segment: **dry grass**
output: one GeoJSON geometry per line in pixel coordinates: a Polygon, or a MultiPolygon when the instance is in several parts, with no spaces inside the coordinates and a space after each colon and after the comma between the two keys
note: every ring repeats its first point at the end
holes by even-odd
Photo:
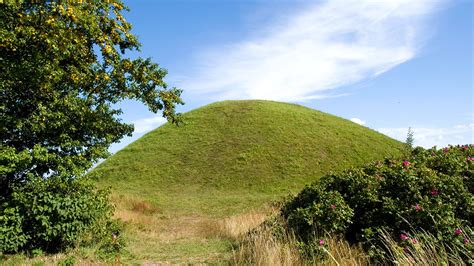
{"type": "Polygon", "coordinates": [[[222,231],[218,222],[210,218],[196,215],[184,216],[166,217],[158,215],[149,215],[130,210],[122,210],[116,210],[115,217],[132,225],[140,232],[159,241],[171,241],[175,239],[190,238],[196,237],[203,238],[218,236],[220,235],[222,231]]]}
{"type": "Polygon", "coordinates": [[[276,208],[265,207],[260,210],[256,210],[241,214],[222,218],[212,218],[198,215],[176,216],[167,216],[163,214],[154,206],[151,203],[127,196],[119,196],[115,195],[112,197],[117,206],[114,217],[126,222],[138,226],[150,236],[155,237],[161,240],[169,240],[190,237],[199,237],[204,238],[213,237],[217,237],[235,240],[240,239],[240,237],[259,225],[270,215],[276,211],[276,208]]]}
{"type": "Polygon", "coordinates": [[[288,235],[283,238],[285,239],[278,239],[271,233],[270,228],[262,227],[248,235],[241,243],[237,250],[234,250],[233,254],[232,263],[238,265],[301,265],[302,263],[301,257],[295,245],[295,239],[293,235],[288,235]]]}
{"type": "Polygon", "coordinates": [[[321,265],[369,265],[368,257],[360,247],[351,246],[345,241],[332,238],[326,240],[327,244],[324,250],[328,255],[326,260],[310,260],[302,257],[298,247],[296,237],[291,233],[286,233],[277,238],[273,233],[271,225],[262,224],[266,219],[277,214],[278,208],[269,208],[264,211],[256,211],[229,217],[220,222],[221,235],[235,240],[239,245],[233,252],[231,263],[237,265],[304,265],[308,264],[321,265]]]}
{"type": "Polygon", "coordinates": [[[438,243],[438,242],[434,236],[426,232],[419,232],[411,234],[416,236],[417,242],[412,247],[406,248],[401,247],[396,240],[391,237],[388,233],[384,232],[382,235],[382,239],[385,246],[389,252],[389,259],[391,263],[406,265],[466,265],[462,258],[471,258],[471,266],[474,261],[474,255],[469,252],[469,250],[454,250],[438,243]]]}
{"type": "Polygon", "coordinates": [[[149,203],[145,201],[137,201],[132,204],[132,210],[136,212],[139,212],[145,214],[149,214],[147,215],[153,214],[158,211],[157,208],[155,208],[149,203]]]}
{"type": "Polygon", "coordinates": [[[327,255],[325,259],[317,258],[310,259],[302,257],[299,251],[296,239],[293,234],[287,234],[280,238],[275,237],[272,233],[270,228],[262,227],[248,235],[241,244],[238,249],[234,251],[232,263],[238,265],[330,265],[369,265],[369,260],[367,256],[361,248],[352,246],[345,241],[332,238],[326,240],[327,242],[326,246],[322,249],[327,255]]]}
{"type": "Polygon", "coordinates": [[[236,240],[240,240],[243,236],[253,229],[254,229],[264,222],[269,215],[267,212],[261,211],[252,211],[247,213],[231,216],[219,221],[218,224],[221,236],[236,240]]]}
{"type": "Polygon", "coordinates": [[[271,225],[264,225],[264,221],[271,217],[276,217],[280,206],[268,206],[262,209],[228,217],[220,220],[210,222],[207,229],[208,235],[212,235],[230,239],[239,246],[233,250],[230,262],[236,265],[296,265],[313,264],[336,265],[368,265],[368,259],[362,248],[350,246],[346,241],[331,239],[327,240],[328,259],[324,261],[309,261],[301,256],[295,236],[289,232],[278,239],[272,232],[271,225]]]}
{"type": "Polygon", "coordinates": [[[258,211],[254,211],[225,218],[219,222],[221,232],[221,236],[232,239],[240,244],[237,250],[233,250],[232,263],[238,265],[247,265],[251,264],[262,265],[298,265],[300,261],[298,251],[293,244],[293,239],[288,239],[285,241],[281,241],[272,236],[269,228],[265,226],[261,226],[266,219],[277,212],[277,208],[267,208],[266,210],[258,211]]]}
{"type": "MultiPolygon", "coordinates": [[[[113,194],[111,197],[111,201],[116,205],[116,210],[122,210],[120,211],[126,210],[131,211],[137,214],[141,214],[148,215],[159,214],[163,211],[151,203],[145,200],[130,196],[126,196],[113,194]]],[[[116,218],[122,218],[121,216],[116,218]]],[[[123,218],[129,218],[128,216],[123,218]]]]}
{"type": "Polygon", "coordinates": [[[329,259],[322,264],[327,265],[369,265],[369,259],[367,255],[362,248],[363,247],[358,246],[350,245],[347,241],[335,238],[328,238],[328,248],[327,252],[328,252],[329,259]]]}

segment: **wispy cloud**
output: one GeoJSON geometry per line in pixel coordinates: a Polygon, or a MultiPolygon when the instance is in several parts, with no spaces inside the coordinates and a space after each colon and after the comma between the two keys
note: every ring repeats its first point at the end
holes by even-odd
{"type": "MultiPolygon", "coordinates": [[[[414,132],[414,145],[429,148],[434,146],[443,147],[448,145],[467,144],[474,144],[474,125],[472,122],[471,124],[459,125],[451,127],[445,128],[414,127],[412,128],[414,132]]],[[[391,137],[405,142],[407,136],[408,128],[381,128],[376,130],[391,137]]]]}
{"type": "Polygon", "coordinates": [[[360,125],[364,125],[367,123],[359,118],[352,118],[349,120],[355,123],[360,125]]]}
{"type": "Polygon", "coordinates": [[[195,72],[179,85],[191,94],[206,95],[214,100],[221,99],[267,99],[287,101],[299,101],[329,97],[334,97],[329,90],[351,84],[380,75],[394,67],[413,58],[419,50],[427,34],[423,26],[426,18],[441,5],[441,1],[431,0],[332,0],[309,6],[304,11],[279,19],[267,25],[261,25],[260,30],[252,34],[253,38],[215,48],[202,53],[199,62],[206,62],[195,66],[195,72]]]}
{"type": "Polygon", "coordinates": [[[132,124],[134,124],[135,130],[134,129],[134,134],[138,134],[143,133],[150,131],[163,124],[166,123],[166,119],[160,116],[155,116],[153,117],[145,118],[133,121],[132,124]]]}

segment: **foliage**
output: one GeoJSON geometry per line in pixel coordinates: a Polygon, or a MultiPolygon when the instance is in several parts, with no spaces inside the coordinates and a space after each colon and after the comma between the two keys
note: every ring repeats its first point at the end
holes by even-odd
{"type": "Polygon", "coordinates": [[[108,202],[108,191],[97,191],[91,183],[82,179],[66,179],[54,177],[46,179],[37,178],[28,180],[22,185],[15,186],[12,190],[11,199],[0,206],[2,212],[0,230],[7,233],[0,236],[0,252],[8,253],[20,250],[34,250],[39,248],[48,252],[52,252],[84,242],[84,234],[89,231],[94,232],[95,236],[87,241],[99,241],[105,237],[96,238],[104,234],[109,234],[111,220],[111,215],[113,210],[108,202]]]}
{"type": "MultiPolygon", "coordinates": [[[[422,231],[414,231],[410,232],[410,237],[403,241],[393,238],[389,233],[382,231],[381,234],[382,242],[387,251],[387,255],[384,259],[385,264],[396,263],[402,265],[472,265],[474,262],[474,257],[472,253],[472,249],[467,245],[446,246],[435,236],[429,233],[422,231]]],[[[467,235],[473,235],[470,231],[467,235]]],[[[470,228],[462,228],[468,230],[470,228]]]]}
{"type": "Polygon", "coordinates": [[[407,151],[408,156],[409,155],[413,149],[414,141],[414,132],[411,127],[408,128],[407,137],[405,143],[407,151]]]}
{"type": "Polygon", "coordinates": [[[471,144],[463,146],[453,146],[439,150],[435,148],[425,150],[419,147],[415,149],[410,157],[403,160],[395,160],[387,159],[383,162],[375,162],[363,168],[350,169],[340,173],[329,174],[301,191],[297,196],[287,202],[282,209],[282,214],[301,241],[303,245],[310,248],[314,239],[310,236],[316,232],[342,235],[352,243],[361,242],[372,256],[383,255],[383,251],[380,247],[380,232],[384,231],[403,242],[408,241],[410,231],[425,231],[435,236],[440,243],[451,248],[468,249],[473,251],[471,228],[474,220],[474,200],[473,191],[474,163],[472,155],[474,148],[471,144]]]}
{"type": "MultiPolygon", "coordinates": [[[[344,199],[338,191],[320,191],[319,193],[315,193],[316,186],[304,189],[292,203],[297,206],[306,206],[306,202],[310,201],[313,204],[309,204],[306,208],[297,208],[292,211],[291,215],[288,216],[288,223],[293,227],[300,229],[300,235],[303,237],[311,237],[315,233],[321,233],[319,232],[314,232],[313,224],[324,232],[343,233],[352,221],[354,214],[353,209],[348,206],[344,199]]],[[[288,208],[294,208],[292,206],[288,208]]]]}
{"type": "Polygon", "coordinates": [[[58,266],[72,266],[74,265],[76,261],[75,257],[71,256],[69,256],[63,259],[58,262],[58,266]]]}
{"type": "MultiPolygon", "coordinates": [[[[56,175],[61,176],[79,176],[101,158],[106,157],[109,145],[132,133],[134,126],[122,123],[118,116],[122,111],[111,106],[124,98],[142,101],[154,112],[163,110],[163,115],[173,122],[177,122],[179,117],[175,112],[175,105],[183,103],[179,97],[181,91],[175,88],[169,89],[163,79],[167,72],[149,59],[131,59],[124,56],[126,51],[138,50],[140,44],[131,32],[131,25],[124,19],[122,12],[125,8],[120,0],[87,2],[83,1],[47,1],[41,2],[15,1],[0,5],[0,95],[1,137],[0,157],[1,163],[1,187],[9,187],[10,182],[21,182],[32,176],[56,175]]],[[[3,189],[0,196],[5,197],[9,190],[3,189]]]]}
{"type": "Polygon", "coordinates": [[[0,137],[2,141],[0,147],[0,252],[14,252],[21,249],[54,251],[73,245],[84,232],[105,222],[112,213],[105,192],[96,190],[93,185],[83,181],[81,176],[100,159],[108,155],[107,149],[110,145],[133,132],[133,126],[124,123],[117,117],[122,111],[113,106],[120,100],[129,99],[144,102],[152,112],[163,111],[163,116],[173,123],[179,123],[180,117],[175,111],[176,104],[183,104],[180,98],[181,90],[174,88],[169,89],[163,79],[167,72],[149,59],[127,57],[125,53],[138,51],[140,45],[137,39],[131,32],[131,26],[125,19],[122,13],[127,9],[120,0],[102,1],[10,1],[0,4],[0,137]]]}
{"type": "Polygon", "coordinates": [[[23,232],[22,228],[23,218],[19,212],[18,208],[15,208],[3,206],[1,208],[2,212],[0,214],[0,253],[7,251],[15,252],[25,245],[29,239],[27,235],[23,232]]]}
{"type": "Polygon", "coordinates": [[[94,241],[95,247],[97,247],[96,254],[98,258],[105,260],[116,259],[122,255],[122,254],[126,254],[125,245],[126,247],[125,239],[121,234],[124,229],[124,225],[121,221],[115,220],[109,220],[105,222],[107,223],[102,223],[86,233],[85,237],[82,238],[82,242],[88,244],[87,242],[94,241]]]}

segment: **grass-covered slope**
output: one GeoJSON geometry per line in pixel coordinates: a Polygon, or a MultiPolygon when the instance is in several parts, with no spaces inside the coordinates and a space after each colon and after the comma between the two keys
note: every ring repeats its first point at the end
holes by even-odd
{"type": "Polygon", "coordinates": [[[327,172],[336,170],[392,155],[399,155],[403,144],[379,133],[346,120],[298,105],[265,101],[225,101],[208,105],[184,114],[185,125],[178,127],[167,124],[149,133],[120,151],[100,165],[94,170],[103,176],[101,184],[111,185],[118,194],[127,194],[149,199],[152,203],[162,208],[186,212],[192,210],[213,214],[230,213],[243,208],[255,206],[268,199],[274,199],[296,189],[327,172]]]}
{"type": "Polygon", "coordinates": [[[113,187],[113,202],[117,205],[116,217],[128,222],[124,235],[127,240],[127,248],[133,256],[126,262],[179,263],[228,263],[235,240],[234,234],[251,225],[256,226],[266,214],[260,207],[273,200],[278,200],[292,192],[296,192],[304,186],[329,171],[337,170],[388,156],[401,154],[403,144],[371,130],[340,118],[297,105],[264,101],[228,101],[212,104],[184,114],[185,125],[178,127],[170,125],[165,125],[149,133],[120,151],[97,167],[93,172],[100,174],[99,185],[113,187]]]}

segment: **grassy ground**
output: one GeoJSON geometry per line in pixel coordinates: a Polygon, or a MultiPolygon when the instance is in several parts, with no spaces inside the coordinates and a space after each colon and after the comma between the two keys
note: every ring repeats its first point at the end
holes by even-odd
{"type": "Polygon", "coordinates": [[[97,167],[93,172],[100,174],[99,186],[113,186],[113,201],[117,206],[116,216],[129,224],[124,235],[128,240],[129,257],[123,259],[128,262],[152,262],[191,263],[229,261],[235,242],[219,229],[221,224],[234,215],[245,213],[260,212],[261,208],[270,202],[278,200],[329,171],[338,170],[388,156],[401,154],[403,144],[381,134],[343,119],[307,108],[296,105],[264,101],[226,101],[209,105],[185,114],[186,125],[180,126],[165,125],[149,133],[119,152],[97,167]]]}

